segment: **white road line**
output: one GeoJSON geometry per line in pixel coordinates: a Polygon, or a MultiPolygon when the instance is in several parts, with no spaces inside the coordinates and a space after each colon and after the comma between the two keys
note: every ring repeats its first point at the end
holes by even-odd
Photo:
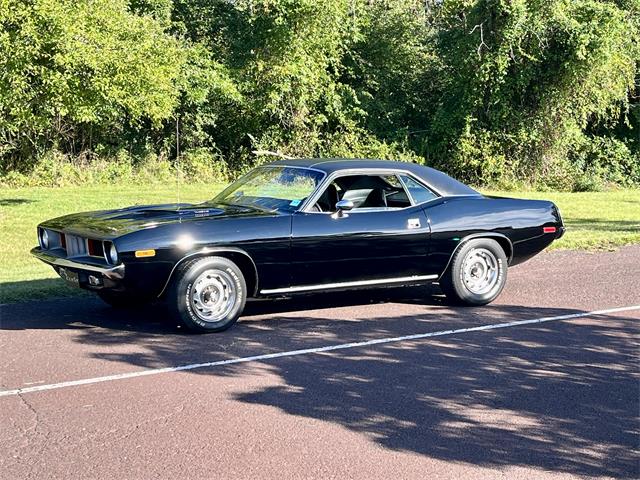
{"type": "Polygon", "coordinates": [[[167,373],[258,361],[309,354],[319,353],[391,343],[423,339],[427,338],[498,329],[524,325],[534,324],[628,311],[640,310],[640,305],[631,306],[556,316],[485,325],[473,327],[416,334],[357,342],[258,355],[225,360],[146,370],[64,382],[9,390],[0,391],[0,397],[10,396],[91,384],[167,373]]]}

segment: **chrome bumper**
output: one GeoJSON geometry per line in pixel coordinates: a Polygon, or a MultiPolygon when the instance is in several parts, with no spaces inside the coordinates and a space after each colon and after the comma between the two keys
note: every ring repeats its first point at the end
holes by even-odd
{"type": "Polygon", "coordinates": [[[566,228],[563,224],[562,226],[558,228],[558,232],[555,239],[557,240],[558,239],[562,238],[566,231],[566,228]]]}
{"type": "Polygon", "coordinates": [[[106,278],[113,280],[120,280],[124,278],[125,269],[125,265],[120,265],[109,267],[95,263],[89,263],[91,259],[85,259],[89,261],[84,261],[85,257],[80,257],[73,260],[58,256],[48,251],[43,251],[40,247],[36,247],[31,250],[31,254],[38,259],[46,263],[55,267],[60,267],[79,270],[87,272],[94,272],[99,274],[106,278]]]}

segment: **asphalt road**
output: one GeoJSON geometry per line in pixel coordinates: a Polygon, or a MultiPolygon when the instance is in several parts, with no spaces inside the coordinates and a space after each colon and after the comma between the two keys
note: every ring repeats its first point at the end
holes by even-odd
{"type": "Polygon", "coordinates": [[[164,320],[162,308],[130,313],[116,312],[89,297],[0,306],[0,476],[4,479],[45,478],[145,479],[150,478],[420,478],[639,478],[640,406],[639,324],[640,320],[640,245],[609,253],[553,252],[509,270],[508,286],[496,303],[483,308],[450,308],[433,287],[312,296],[249,304],[247,315],[229,332],[204,336],[190,335],[164,320]],[[422,334],[441,331],[441,335],[365,345],[361,342],[422,334]],[[193,367],[197,364],[245,358],[238,363],[193,367]],[[245,361],[247,357],[284,352],[285,356],[245,361]],[[497,329],[450,332],[454,330],[500,324],[497,329]],[[340,349],[320,352],[296,351],[338,345],[340,349]],[[639,308],[599,314],[590,312],[632,306],[639,308]],[[158,369],[191,365],[190,370],[158,372],[158,369]],[[87,379],[85,386],[62,383],[87,379]],[[547,318],[540,324],[520,321],[547,318]],[[95,379],[124,373],[120,378],[95,379]]]}

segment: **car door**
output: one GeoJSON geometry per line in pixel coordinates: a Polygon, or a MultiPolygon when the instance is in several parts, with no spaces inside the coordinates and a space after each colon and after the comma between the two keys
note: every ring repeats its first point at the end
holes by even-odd
{"type": "MultiPolygon", "coordinates": [[[[292,287],[352,282],[365,282],[422,275],[428,272],[426,261],[429,246],[430,228],[427,216],[420,206],[410,205],[405,208],[356,208],[341,215],[330,212],[296,212],[292,218],[291,259],[292,287]]],[[[349,198],[349,190],[341,193],[349,198]]]]}

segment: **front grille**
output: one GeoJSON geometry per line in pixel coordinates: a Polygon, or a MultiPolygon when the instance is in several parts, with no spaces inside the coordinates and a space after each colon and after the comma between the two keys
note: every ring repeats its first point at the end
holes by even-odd
{"type": "Polygon", "coordinates": [[[65,234],[65,238],[67,257],[83,256],[87,255],[87,244],[85,238],[69,234],[65,234]]]}
{"type": "MultiPolygon", "coordinates": [[[[48,250],[56,250],[58,255],[68,258],[83,257],[88,256],[105,259],[105,245],[103,241],[53,230],[45,229],[48,234],[49,242],[48,250]]],[[[41,234],[39,229],[39,238],[41,234]]]]}
{"type": "Polygon", "coordinates": [[[88,254],[91,256],[99,257],[104,258],[104,249],[103,242],[99,240],[91,239],[87,239],[88,254]]]}

